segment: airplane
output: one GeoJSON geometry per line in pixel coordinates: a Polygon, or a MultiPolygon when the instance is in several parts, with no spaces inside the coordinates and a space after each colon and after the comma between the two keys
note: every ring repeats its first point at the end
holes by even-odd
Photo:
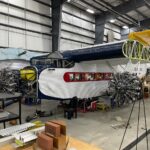
{"type": "MultiPolygon", "coordinates": [[[[112,80],[114,73],[119,72],[123,72],[125,69],[125,67],[131,57],[138,60],[139,58],[148,59],[143,56],[139,55],[136,48],[135,51],[131,51],[132,47],[136,47],[138,47],[141,43],[138,38],[134,38],[132,33],[132,40],[124,40],[122,41],[103,44],[96,45],[79,49],[73,50],[69,50],[62,52],[56,52],[48,54],[48,53],[39,56],[33,57],[30,54],[30,57],[25,52],[20,52],[18,56],[22,56],[27,55],[29,59],[31,56],[30,63],[31,65],[19,70],[18,74],[19,78],[22,82],[19,86],[26,86],[19,89],[25,90],[27,88],[26,94],[29,93],[34,92],[39,99],[60,100],[65,100],[70,99],[76,96],[81,99],[85,98],[89,98],[96,97],[100,96],[102,91],[108,88],[108,81],[112,80]],[[136,50],[137,55],[134,54],[136,50]]],[[[146,70],[141,70],[142,73],[146,72],[146,70]]],[[[134,34],[141,35],[138,32],[134,34]]],[[[132,70],[133,72],[137,70],[132,70]]],[[[3,78],[1,76],[1,81],[3,78]]],[[[132,68],[136,68],[135,66],[132,68]]],[[[6,85],[9,86],[9,84],[6,85]]]]}

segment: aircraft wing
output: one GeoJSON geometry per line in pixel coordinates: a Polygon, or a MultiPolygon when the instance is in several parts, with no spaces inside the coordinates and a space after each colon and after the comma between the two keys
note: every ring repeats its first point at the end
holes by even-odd
{"type": "Polygon", "coordinates": [[[68,50],[63,52],[62,54],[64,58],[71,60],[75,61],[73,62],[88,61],[101,59],[105,59],[118,58],[123,57],[122,48],[122,46],[125,41],[118,41],[120,42],[116,42],[104,44],[97,45],[85,48],[73,50],[68,50]]]}

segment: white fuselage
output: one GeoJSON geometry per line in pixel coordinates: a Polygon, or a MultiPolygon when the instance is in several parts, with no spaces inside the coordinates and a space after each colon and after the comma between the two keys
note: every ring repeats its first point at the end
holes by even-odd
{"type": "MultiPolygon", "coordinates": [[[[67,69],[68,68],[58,68],[52,69],[54,68],[48,68],[42,71],[39,76],[39,89],[41,92],[43,94],[47,96],[64,99],[68,99],[73,97],[76,96],[79,98],[87,98],[100,96],[101,92],[107,89],[108,85],[108,80],[86,81],[80,81],[70,82],[72,81],[67,82],[65,81],[64,76],[66,73],[113,73],[117,71],[117,66],[119,61],[120,63],[120,59],[110,59],[108,60],[101,60],[85,62],[75,63],[75,66],[71,68],[67,69]]],[[[126,65],[127,61],[126,59],[122,59],[121,63],[126,65]]]]}

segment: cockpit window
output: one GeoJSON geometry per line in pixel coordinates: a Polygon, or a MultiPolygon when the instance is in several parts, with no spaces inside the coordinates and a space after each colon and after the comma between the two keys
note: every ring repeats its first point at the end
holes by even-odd
{"type": "Polygon", "coordinates": [[[35,58],[31,60],[31,65],[39,67],[38,66],[52,67],[51,68],[55,67],[53,68],[72,68],[74,66],[74,62],[72,61],[67,60],[63,59],[48,58],[43,58],[37,59],[39,58],[35,58]]]}

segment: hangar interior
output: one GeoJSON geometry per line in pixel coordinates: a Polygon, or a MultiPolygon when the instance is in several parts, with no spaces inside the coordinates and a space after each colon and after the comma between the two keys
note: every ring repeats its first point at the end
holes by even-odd
{"type": "Polygon", "coordinates": [[[149,100],[150,94],[150,11],[150,0],[0,0],[0,103],[0,150],[13,150],[17,149],[54,150],[119,150],[149,150],[150,119],[149,115],[150,111],[150,104],[149,100]]]}

